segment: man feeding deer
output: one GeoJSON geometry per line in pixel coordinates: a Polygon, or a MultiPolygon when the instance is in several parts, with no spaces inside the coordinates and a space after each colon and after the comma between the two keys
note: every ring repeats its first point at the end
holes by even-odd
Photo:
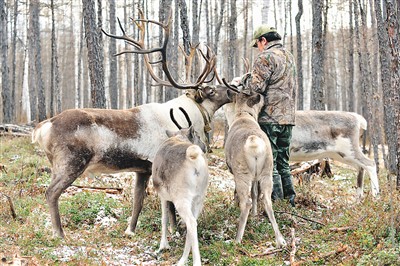
{"type": "Polygon", "coordinates": [[[257,48],[260,52],[253,65],[252,71],[243,78],[242,82],[245,86],[244,93],[251,91],[255,91],[262,94],[265,99],[265,103],[259,115],[258,122],[263,131],[268,135],[272,148],[274,163],[272,200],[287,198],[291,205],[295,207],[295,198],[296,194],[293,186],[289,163],[289,150],[292,134],[292,129],[295,124],[296,96],[297,87],[296,76],[296,68],[294,58],[290,52],[286,50],[281,42],[281,37],[278,33],[275,28],[264,25],[260,25],[254,32],[251,46],[257,48]]]}

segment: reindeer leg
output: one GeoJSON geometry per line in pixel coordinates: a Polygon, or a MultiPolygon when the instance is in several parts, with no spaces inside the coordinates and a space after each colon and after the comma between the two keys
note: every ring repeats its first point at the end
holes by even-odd
{"type": "Polygon", "coordinates": [[[285,246],[287,245],[280,231],[276,221],[272,207],[271,193],[272,187],[272,178],[266,178],[260,181],[260,188],[262,192],[262,198],[264,205],[265,210],[268,216],[273,228],[275,235],[276,243],[278,247],[285,246]]]}
{"type": "Polygon", "coordinates": [[[162,199],[161,198],[162,216],[162,231],[160,245],[158,252],[160,252],[165,249],[169,249],[170,248],[167,237],[168,216],[167,214],[168,210],[168,202],[162,199]]]}
{"type": "Polygon", "coordinates": [[[357,181],[357,194],[360,199],[363,197],[364,178],[364,170],[363,168],[359,168],[358,170],[357,181]]]}
{"type": "Polygon", "coordinates": [[[73,183],[84,171],[86,167],[92,156],[91,152],[84,149],[80,150],[76,149],[77,150],[71,150],[71,154],[66,155],[61,153],[54,157],[52,161],[52,179],[50,184],[48,188],[45,193],[46,200],[48,204],[50,213],[53,231],[53,236],[57,236],[63,238],[65,237],[62,227],[59,210],[59,198],[63,191],[73,183]],[[70,158],[69,160],[64,158],[70,158]]]}
{"type": "Polygon", "coordinates": [[[198,243],[197,228],[197,222],[191,210],[191,204],[188,202],[182,202],[184,203],[179,203],[175,205],[176,208],[179,214],[185,223],[187,228],[186,239],[183,255],[182,256],[178,263],[179,266],[183,266],[186,262],[190,253],[190,249],[192,249],[193,261],[193,265],[197,266],[201,266],[201,261],[199,247],[198,243]]]}
{"type": "Polygon", "coordinates": [[[169,225],[168,229],[171,234],[173,233],[175,228],[176,228],[177,224],[176,216],[176,212],[174,204],[172,202],[168,202],[167,205],[168,208],[167,209],[169,220],[169,225]]]}
{"type": "Polygon", "coordinates": [[[241,213],[240,213],[238,229],[236,237],[236,242],[239,243],[241,242],[244,232],[250,210],[252,206],[251,193],[251,182],[250,184],[242,181],[242,180],[246,180],[245,176],[244,178],[238,179],[235,178],[236,184],[236,190],[238,194],[239,201],[239,205],[241,213]]]}
{"type": "Polygon", "coordinates": [[[135,187],[134,187],[132,203],[133,202],[132,212],[132,216],[130,224],[128,228],[126,229],[125,234],[129,235],[133,235],[137,224],[138,218],[143,206],[143,203],[145,195],[145,190],[147,186],[149,178],[151,174],[151,173],[147,172],[145,173],[136,173],[135,187]]]}
{"type": "Polygon", "coordinates": [[[253,181],[251,192],[252,203],[251,214],[254,218],[256,216],[258,212],[257,207],[258,209],[258,183],[256,180],[254,183],[253,181]]]}
{"type": "Polygon", "coordinates": [[[45,193],[47,203],[48,203],[51,219],[53,231],[53,236],[64,238],[64,233],[62,228],[59,210],[59,205],[58,201],[60,196],[65,189],[70,186],[79,175],[69,176],[66,178],[58,174],[52,173],[52,180],[48,188],[45,193]]]}

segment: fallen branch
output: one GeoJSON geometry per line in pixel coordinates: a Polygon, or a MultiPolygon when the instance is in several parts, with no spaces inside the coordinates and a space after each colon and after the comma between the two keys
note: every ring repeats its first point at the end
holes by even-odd
{"type": "Polygon", "coordinates": [[[318,221],[313,220],[309,218],[304,217],[294,213],[291,213],[283,211],[274,211],[275,213],[286,214],[292,215],[308,221],[318,224],[322,226],[326,226],[325,224],[318,221]]]}
{"type": "Polygon", "coordinates": [[[18,219],[17,218],[17,216],[12,202],[11,197],[5,194],[1,193],[0,194],[1,195],[2,195],[7,198],[7,200],[9,203],[11,214],[14,220],[18,219]]]}
{"type": "Polygon", "coordinates": [[[267,249],[267,250],[259,254],[252,254],[249,256],[253,257],[257,257],[271,255],[282,251],[283,249],[278,248],[280,249],[270,248],[272,249],[267,249]]]}
{"type": "Polygon", "coordinates": [[[300,265],[304,263],[310,262],[314,262],[325,259],[331,256],[335,256],[341,253],[346,251],[348,247],[347,245],[341,245],[337,250],[329,252],[313,258],[309,261],[303,261],[296,262],[291,266],[296,266],[300,265]]]}
{"type": "Polygon", "coordinates": [[[0,124],[0,135],[4,135],[21,136],[30,136],[33,127],[28,125],[24,126],[20,125],[8,124],[0,124]]]}
{"type": "Polygon", "coordinates": [[[297,249],[296,250],[295,239],[295,229],[293,228],[291,228],[291,234],[292,240],[291,245],[292,249],[290,253],[290,265],[294,265],[295,261],[295,256],[297,249]]]}
{"type": "Polygon", "coordinates": [[[345,226],[347,227],[342,227],[330,228],[329,230],[333,232],[340,232],[352,230],[357,228],[354,226],[345,226]]]}
{"type": "MultiPolygon", "coordinates": [[[[299,168],[294,168],[296,169],[291,170],[291,174],[295,176],[306,173],[311,174],[315,173],[321,176],[321,177],[325,175],[331,178],[333,175],[330,165],[328,160],[324,160],[320,161],[319,160],[315,160],[311,162],[310,163],[301,165],[299,168]]],[[[293,168],[296,165],[292,165],[293,168]]]]}
{"type": "Polygon", "coordinates": [[[320,256],[318,256],[316,260],[313,260],[315,261],[317,260],[324,259],[331,256],[340,254],[341,253],[347,250],[348,246],[347,245],[344,245],[340,246],[337,250],[333,251],[323,254],[320,256]]]}
{"type": "Polygon", "coordinates": [[[87,186],[77,185],[72,185],[70,186],[75,187],[83,189],[94,190],[105,191],[106,193],[115,194],[121,194],[123,192],[123,188],[118,188],[100,187],[87,186]]]}

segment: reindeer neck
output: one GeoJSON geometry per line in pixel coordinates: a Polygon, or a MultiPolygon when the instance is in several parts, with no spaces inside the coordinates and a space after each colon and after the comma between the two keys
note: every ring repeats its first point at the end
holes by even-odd
{"type": "Polygon", "coordinates": [[[238,110],[235,115],[236,119],[237,118],[248,116],[252,117],[253,119],[257,121],[257,116],[254,112],[246,110],[238,110]]]}

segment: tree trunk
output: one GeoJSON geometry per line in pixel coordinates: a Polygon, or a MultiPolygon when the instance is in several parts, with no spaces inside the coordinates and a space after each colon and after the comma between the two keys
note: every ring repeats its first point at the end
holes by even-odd
{"type": "Polygon", "coordinates": [[[19,105],[16,105],[18,99],[17,98],[17,91],[21,91],[19,86],[17,90],[16,82],[17,78],[16,73],[17,63],[16,65],[17,57],[17,32],[18,10],[18,2],[19,1],[15,0],[14,3],[13,27],[12,43],[11,64],[12,68],[11,77],[11,101],[13,105],[12,110],[11,109],[13,120],[17,119],[16,118],[16,114],[18,106],[19,105]]]}
{"type": "MultiPolygon", "coordinates": [[[[132,104],[132,74],[133,76],[132,69],[132,54],[125,54],[124,57],[125,68],[124,71],[126,79],[125,78],[126,88],[125,107],[130,109],[133,105],[132,104]]],[[[125,29],[127,29],[131,24],[129,23],[129,19],[130,15],[127,13],[131,10],[127,8],[127,0],[124,0],[124,15],[125,29]]],[[[133,13],[132,17],[134,18],[135,16],[134,11],[135,13],[135,8],[132,9],[133,13]]],[[[126,42],[125,45],[125,49],[127,50],[129,46],[126,42]]]]}
{"type": "Polygon", "coordinates": [[[262,19],[261,23],[263,24],[267,24],[268,22],[268,16],[270,8],[270,0],[263,0],[263,3],[261,11],[261,21],[262,19]]]}
{"type": "Polygon", "coordinates": [[[92,107],[97,108],[105,108],[106,104],[104,82],[104,77],[103,60],[102,49],[100,43],[100,39],[99,32],[96,27],[95,9],[94,7],[95,5],[94,0],[83,0],[83,12],[85,28],[85,32],[88,52],[88,58],[89,72],[91,84],[91,101],[92,107]]]}
{"type": "Polygon", "coordinates": [[[42,75],[41,54],[40,35],[39,12],[39,0],[31,0],[29,6],[30,17],[29,22],[29,44],[30,50],[29,60],[30,92],[31,120],[35,120],[42,121],[46,118],[46,113],[45,94],[42,75]]]}
{"type": "Polygon", "coordinates": [[[51,52],[51,77],[50,84],[51,82],[50,89],[50,117],[55,116],[53,115],[61,112],[61,96],[59,84],[60,82],[59,67],[58,63],[57,46],[57,41],[55,31],[56,31],[54,11],[54,0],[51,0],[52,23],[51,52]]]}
{"type": "Polygon", "coordinates": [[[353,17],[353,1],[351,0],[349,2],[349,51],[348,63],[349,75],[349,82],[348,95],[347,100],[348,98],[348,104],[347,111],[355,112],[355,107],[354,103],[355,101],[354,84],[354,38],[353,17]]]}
{"type": "Polygon", "coordinates": [[[224,16],[225,0],[222,0],[218,3],[220,3],[220,8],[218,16],[217,13],[215,14],[217,18],[216,20],[215,33],[214,32],[215,39],[213,49],[217,55],[220,35],[223,19],[224,16]]]}
{"type": "Polygon", "coordinates": [[[382,140],[383,138],[383,130],[382,123],[378,122],[383,120],[381,110],[383,110],[382,101],[380,95],[382,95],[381,87],[378,79],[379,75],[378,68],[379,53],[375,52],[377,47],[379,47],[377,36],[377,29],[375,9],[373,0],[369,0],[370,13],[371,19],[371,28],[370,37],[369,37],[372,41],[371,49],[368,51],[373,54],[372,56],[372,66],[371,70],[372,76],[371,82],[372,92],[372,119],[376,134],[373,134],[371,137],[373,142],[377,143],[376,148],[374,145],[374,160],[377,166],[378,173],[380,168],[379,151],[379,145],[381,145],[382,152],[382,156],[386,158],[386,153],[384,144],[382,140]]]}
{"type": "MultiPolygon", "coordinates": [[[[118,71],[117,59],[114,55],[117,53],[116,46],[116,38],[109,38],[109,81],[110,101],[112,109],[116,109],[120,106],[118,105],[119,95],[118,86],[118,71]]],[[[115,14],[116,10],[115,5],[115,0],[108,0],[109,4],[110,28],[110,34],[116,34],[116,18],[115,14]]]]}
{"type": "MultiPolygon", "coordinates": [[[[362,86],[362,96],[363,109],[362,113],[368,122],[368,127],[367,131],[374,151],[374,159],[378,169],[379,169],[378,148],[378,129],[375,125],[379,124],[374,118],[373,113],[373,109],[372,104],[374,101],[372,96],[373,96],[372,86],[373,82],[371,79],[372,76],[370,59],[371,57],[368,48],[367,41],[369,40],[367,32],[368,27],[367,22],[367,10],[364,9],[363,4],[359,0],[359,7],[361,18],[362,39],[360,39],[360,47],[362,47],[361,61],[360,67],[362,86]]],[[[364,140],[363,147],[367,146],[364,140]]]]}
{"type": "Polygon", "coordinates": [[[230,3],[230,14],[228,28],[229,41],[228,50],[228,80],[232,80],[233,78],[237,76],[235,69],[236,71],[237,69],[236,65],[237,51],[236,47],[237,35],[237,27],[236,29],[237,21],[236,4],[236,0],[231,0],[230,3]]]}
{"type": "Polygon", "coordinates": [[[302,15],[303,13],[303,2],[302,0],[298,0],[298,12],[295,18],[296,26],[296,30],[297,52],[297,68],[298,76],[297,74],[298,80],[298,91],[297,96],[298,94],[297,103],[297,109],[299,110],[303,110],[304,108],[304,96],[303,75],[302,48],[301,27],[301,23],[300,25],[302,15]]]}
{"type": "Polygon", "coordinates": [[[12,119],[12,111],[13,105],[11,99],[11,93],[9,76],[8,57],[8,47],[7,16],[7,8],[5,4],[4,0],[0,0],[0,46],[1,60],[2,68],[1,66],[2,78],[2,91],[3,111],[2,109],[3,115],[3,121],[6,123],[11,123],[12,119]]]}
{"type": "Polygon", "coordinates": [[[312,76],[311,109],[320,110],[325,110],[324,93],[324,75],[323,71],[324,67],[324,55],[323,50],[324,42],[322,32],[322,19],[323,1],[317,0],[313,0],[312,3],[313,18],[312,21],[312,76]]]}
{"type": "Polygon", "coordinates": [[[389,51],[392,55],[391,60],[391,87],[389,92],[384,91],[384,95],[388,92],[388,103],[390,106],[388,112],[394,112],[387,114],[388,121],[391,125],[390,126],[394,131],[387,131],[387,136],[388,146],[394,146],[393,149],[389,148],[390,170],[396,177],[396,188],[400,190],[400,107],[400,53],[400,21],[399,23],[400,15],[400,3],[395,4],[393,1],[387,1],[387,23],[386,27],[388,35],[389,47],[389,51]],[[393,117],[393,120],[388,120],[393,117]]]}
{"type": "MultiPolygon", "coordinates": [[[[190,54],[190,44],[191,46],[190,40],[191,40],[189,28],[189,23],[188,19],[186,1],[184,0],[179,0],[180,18],[182,32],[183,36],[182,37],[183,41],[183,45],[184,51],[187,55],[190,54]]],[[[186,64],[188,62],[185,62],[185,66],[186,64]]]]}
{"type": "MultiPolygon", "coordinates": [[[[375,0],[375,10],[378,28],[378,33],[379,49],[381,69],[381,76],[383,97],[384,113],[384,123],[386,139],[388,150],[387,168],[390,173],[395,173],[397,166],[396,159],[397,149],[397,136],[395,136],[396,128],[394,122],[396,118],[395,114],[396,112],[396,108],[393,104],[394,94],[394,88],[391,87],[391,70],[390,66],[391,62],[391,56],[390,54],[391,50],[389,40],[389,35],[384,21],[382,17],[382,11],[379,0],[375,0]]],[[[385,13],[388,11],[384,9],[385,13]]]]}
{"type": "Polygon", "coordinates": [[[77,104],[76,107],[81,108],[84,106],[84,94],[82,89],[83,79],[85,78],[82,74],[83,51],[84,35],[84,20],[83,15],[81,15],[80,28],[79,49],[78,53],[77,78],[76,100],[77,104]]]}

